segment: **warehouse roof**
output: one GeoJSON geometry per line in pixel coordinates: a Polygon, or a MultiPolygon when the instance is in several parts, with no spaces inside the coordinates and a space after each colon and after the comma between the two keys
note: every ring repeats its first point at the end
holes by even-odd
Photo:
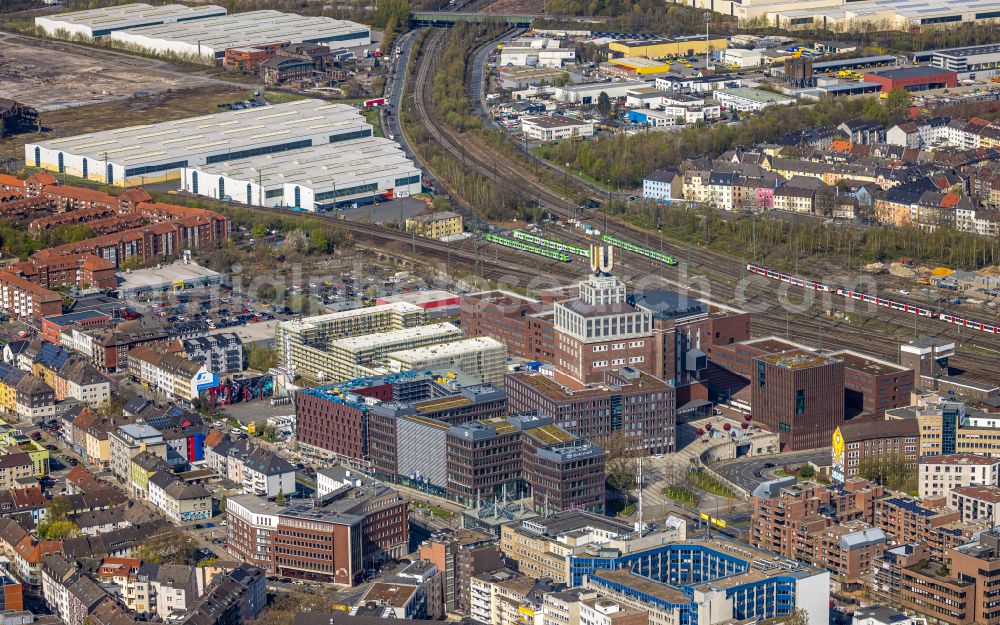
{"type": "Polygon", "coordinates": [[[783,103],[794,99],[793,97],[759,89],[746,87],[741,87],[737,88],[723,89],[717,91],[717,95],[727,95],[757,102],[768,103],[783,103]]]}
{"type": "Polygon", "coordinates": [[[922,77],[937,76],[943,74],[954,74],[949,70],[939,67],[925,66],[908,67],[900,68],[868,73],[870,75],[890,79],[900,79],[922,77]]]}
{"type": "Polygon", "coordinates": [[[324,17],[303,16],[271,10],[260,10],[193,21],[127,29],[123,38],[121,32],[114,34],[111,38],[131,40],[136,37],[167,42],[177,42],[211,49],[217,53],[227,48],[251,46],[269,42],[288,41],[292,43],[318,43],[340,39],[352,39],[370,34],[368,27],[354,22],[324,17]]]}
{"type": "Polygon", "coordinates": [[[568,126],[584,126],[592,122],[589,122],[563,116],[555,115],[549,116],[524,117],[522,121],[532,124],[541,128],[560,128],[568,126]]]}
{"type": "MultiPolygon", "coordinates": [[[[208,174],[219,174],[231,179],[242,180],[259,184],[265,189],[281,188],[283,184],[295,184],[315,190],[334,189],[345,190],[370,181],[374,177],[402,177],[419,176],[419,172],[395,142],[374,136],[346,141],[222,162],[194,168],[208,174]]],[[[364,119],[355,112],[356,122],[363,123],[364,119]]],[[[341,193],[337,197],[342,199],[349,196],[341,193]]]]}
{"type": "Polygon", "coordinates": [[[953,58],[962,58],[972,56],[995,54],[1000,54],[1000,44],[989,44],[985,45],[952,48],[930,51],[934,56],[943,56],[953,58]]]}
{"type": "Polygon", "coordinates": [[[669,64],[663,62],[645,58],[646,57],[628,57],[610,59],[609,63],[637,69],[644,69],[665,67],[669,67],[669,64]]]}
{"type": "Polygon", "coordinates": [[[226,15],[226,9],[215,5],[206,5],[190,7],[179,4],[168,4],[160,6],[153,6],[143,3],[132,3],[123,5],[43,16],[35,22],[39,24],[50,23],[57,25],[62,24],[91,28],[94,32],[118,30],[146,25],[192,20],[226,15]]]}
{"type": "Polygon", "coordinates": [[[333,134],[354,128],[370,128],[356,108],[348,105],[327,103],[321,100],[306,99],[269,106],[217,113],[148,125],[132,126],[87,134],[43,141],[38,144],[46,148],[85,156],[103,162],[105,158],[124,167],[185,161],[193,166],[208,156],[301,139],[312,135],[333,134]]]}

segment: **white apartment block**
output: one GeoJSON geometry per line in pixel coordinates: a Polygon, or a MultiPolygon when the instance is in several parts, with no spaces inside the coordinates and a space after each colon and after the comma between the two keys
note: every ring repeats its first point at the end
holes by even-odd
{"type": "Polygon", "coordinates": [[[925,456],[919,459],[919,496],[923,498],[933,496],[949,496],[952,490],[976,485],[985,486],[997,486],[1000,482],[1000,458],[993,458],[965,453],[925,456]]]}

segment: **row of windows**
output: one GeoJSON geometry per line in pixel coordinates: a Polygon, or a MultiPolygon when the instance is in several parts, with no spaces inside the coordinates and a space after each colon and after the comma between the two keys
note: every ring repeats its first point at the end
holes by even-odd
{"type": "Polygon", "coordinates": [[[315,199],[316,201],[320,201],[337,197],[352,195],[360,193],[370,192],[378,190],[378,183],[369,183],[371,184],[359,185],[354,187],[342,188],[331,191],[316,194],[315,199]]]}
{"type": "Polygon", "coordinates": [[[345,34],[308,40],[303,43],[323,43],[331,41],[348,41],[371,36],[369,32],[351,32],[345,34]]]}
{"type": "Polygon", "coordinates": [[[206,164],[208,164],[278,152],[313,146],[311,138],[287,143],[248,149],[232,152],[222,154],[212,155],[206,158],[206,164]]]}
{"type": "Polygon", "coordinates": [[[371,128],[366,128],[361,130],[350,132],[332,135],[329,136],[329,142],[333,143],[359,138],[372,137],[372,132],[371,128]]]}
{"type": "Polygon", "coordinates": [[[395,181],[395,186],[401,186],[420,183],[421,179],[419,174],[413,176],[401,178],[397,178],[395,181]]]}
{"type": "Polygon", "coordinates": [[[187,159],[175,162],[162,164],[131,168],[125,170],[125,176],[126,178],[134,176],[186,167],[188,163],[187,159]]]}

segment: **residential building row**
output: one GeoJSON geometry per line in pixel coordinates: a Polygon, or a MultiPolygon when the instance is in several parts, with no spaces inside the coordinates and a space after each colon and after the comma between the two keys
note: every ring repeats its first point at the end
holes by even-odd
{"type": "Polygon", "coordinates": [[[0,212],[6,203],[17,203],[29,198],[34,209],[55,213],[35,220],[28,227],[36,236],[53,227],[77,224],[95,225],[98,236],[81,241],[43,249],[25,260],[0,271],[0,310],[12,317],[40,322],[42,318],[62,314],[62,298],[55,290],[62,287],[116,289],[115,270],[127,259],[134,258],[142,262],[158,257],[178,256],[181,250],[217,245],[229,239],[229,219],[209,210],[157,203],[141,188],[129,189],[117,197],[93,190],[62,185],[48,171],[29,175],[20,186],[13,183],[7,185],[13,194],[0,198],[0,212]]]}

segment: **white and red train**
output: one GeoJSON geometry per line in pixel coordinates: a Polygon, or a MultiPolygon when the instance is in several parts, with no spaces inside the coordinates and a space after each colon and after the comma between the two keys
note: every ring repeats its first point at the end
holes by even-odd
{"type": "Polygon", "coordinates": [[[978,331],[994,334],[1000,334],[1000,324],[994,324],[982,322],[947,313],[939,313],[934,309],[901,301],[870,295],[866,293],[840,288],[834,289],[828,285],[809,279],[780,272],[749,262],[746,266],[747,271],[772,279],[815,291],[834,292],[840,296],[928,318],[936,318],[944,322],[966,327],[978,331]]]}

